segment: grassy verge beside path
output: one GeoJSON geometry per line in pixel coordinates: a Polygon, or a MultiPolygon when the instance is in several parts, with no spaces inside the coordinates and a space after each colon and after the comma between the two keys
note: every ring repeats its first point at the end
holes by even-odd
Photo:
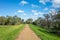
{"type": "Polygon", "coordinates": [[[20,24],[22,25],[17,25],[11,26],[13,25],[8,25],[4,26],[0,25],[0,40],[15,40],[15,39],[19,32],[23,29],[25,24],[20,24]]]}
{"type": "Polygon", "coordinates": [[[30,27],[36,34],[38,36],[43,40],[60,40],[60,37],[57,36],[53,34],[45,32],[45,29],[41,28],[38,26],[30,24],[30,27]]]}

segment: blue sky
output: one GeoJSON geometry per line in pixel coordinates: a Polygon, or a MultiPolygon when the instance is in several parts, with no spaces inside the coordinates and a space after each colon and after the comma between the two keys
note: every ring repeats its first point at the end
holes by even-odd
{"type": "Polygon", "coordinates": [[[59,9],[60,9],[60,0],[0,0],[0,16],[7,16],[7,15],[11,16],[18,15],[16,16],[23,18],[21,19],[27,20],[29,18],[33,18],[34,20],[38,18],[39,17],[43,17],[43,15],[49,13],[50,11],[54,11],[53,12],[59,9]]]}

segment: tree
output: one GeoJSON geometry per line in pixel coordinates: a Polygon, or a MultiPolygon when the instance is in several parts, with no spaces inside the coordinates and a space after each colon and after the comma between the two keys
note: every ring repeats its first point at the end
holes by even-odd
{"type": "Polygon", "coordinates": [[[22,18],[21,23],[24,23],[24,19],[23,20],[22,18]]]}
{"type": "Polygon", "coordinates": [[[13,23],[16,25],[17,24],[21,24],[21,18],[17,17],[18,16],[13,16],[13,21],[14,19],[13,23]]]}
{"type": "Polygon", "coordinates": [[[48,25],[46,25],[49,29],[49,24],[50,26],[49,22],[49,18],[50,18],[49,14],[45,14],[44,17],[45,15],[46,23],[48,25]]]}
{"type": "Polygon", "coordinates": [[[33,19],[27,19],[26,23],[31,24],[33,21],[33,19]]]}
{"type": "Polygon", "coordinates": [[[15,25],[23,23],[22,22],[21,18],[16,16],[6,16],[8,17],[1,16],[0,19],[0,25],[15,25]]]}
{"type": "Polygon", "coordinates": [[[0,19],[0,25],[4,25],[6,21],[6,18],[3,16],[1,16],[0,19]]]}
{"type": "Polygon", "coordinates": [[[60,29],[60,11],[58,11],[56,15],[54,17],[54,22],[56,23],[56,27],[57,27],[59,31],[60,29]]]}
{"type": "Polygon", "coordinates": [[[9,16],[7,16],[7,20],[6,24],[8,25],[12,25],[13,23],[13,17],[9,16]]]}

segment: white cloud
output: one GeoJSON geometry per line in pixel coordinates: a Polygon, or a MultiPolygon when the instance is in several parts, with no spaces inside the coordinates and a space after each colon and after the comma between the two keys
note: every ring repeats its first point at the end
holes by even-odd
{"type": "Polygon", "coordinates": [[[46,4],[46,2],[50,2],[50,0],[39,0],[39,3],[46,4]]]}
{"type": "Polygon", "coordinates": [[[57,8],[60,7],[60,0],[52,0],[52,4],[54,5],[51,6],[57,8]]]}
{"type": "Polygon", "coordinates": [[[37,11],[35,14],[34,12],[34,15],[38,15],[37,11]]]}
{"type": "Polygon", "coordinates": [[[24,13],[23,12],[23,16],[26,16],[28,14],[24,13]]]}
{"type": "Polygon", "coordinates": [[[33,13],[37,12],[37,10],[32,10],[33,13]]]}
{"type": "Polygon", "coordinates": [[[41,8],[37,5],[32,4],[32,8],[33,7],[41,8]]]}
{"type": "Polygon", "coordinates": [[[40,16],[41,15],[45,14],[43,12],[39,12],[40,16]]]}
{"type": "Polygon", "coordinates": [[[43,4],[45,4],[45,1],[43,0],[38,1],[43,4]]]}
{"type": "Polygon", "coordinates": [[[60,4],[60,0],[53,0],[53,3],[58,4],[60,4]]]}
{"type": "Polygon", "coordinates": [[[33,12],[35,16],[42,15],[45,13],[41,12],[40,12],[36,10],[32,10],[32,14],[33,12]]]}
{"type": "Polygon", "coordinates": [[[16,12],[23,13],[25,12],[23,10],[19,10],[16,12]]]}
{"type": "Polygon", "coordinates": [[[52,8],[51,10],[50,8],[50,11],[54,11],[56,10],[52,8]]]}
{"type": "Polygon", "coordinates": [[[45,11],[49,9],[48,8],[44,8],[45,11]]]}
{"type": "Polygon", "coordinates": [[[35,14],[33,15],[38,15],[38,14],[37,10],[33,10],[31,11],[35,14]]]}
{"type": "Polygon", "coordinates": [[[52,2],[52,7],[56,8],[60,7],[60,0],[39,0],[39,3],[41,3],[45,5],[47,1],[48,2],[52,2]]]}
{"type": "Polygon", "coordinates": [[[28,4],[28,2],[23,0],[23,1],[20,2],[21,6],[22,5],[28,4]]]}

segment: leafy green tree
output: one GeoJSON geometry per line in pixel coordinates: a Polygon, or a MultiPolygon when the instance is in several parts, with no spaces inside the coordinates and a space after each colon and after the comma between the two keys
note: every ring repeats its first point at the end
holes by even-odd
{"type": "Polygon", "coordinates": [[[0,25],[5,25],[6,19],[4,16],[1,16],[0,19],[0,25]]]}
{"type": "Polygon", "coordinates": [[[49,29],[49,24],[50,26],[49,21],[50,15],[48,14],[43,15],[45,16],[46,22],[47,25],[46,25],[49,29]]]}
{"type": "Polygon", "coordinates": [[[16,16],[14,16],[13,19],[14,20],[13,23],[16,24],[21,24],[21,18],[20,18],[16,16]]]}
{"type": "Polygon", "coordinates": [[[56,25],[56,26],[58,29],[59,31],[60,29],[60,11],[58,11],[56,15],[54,17],[54,21],[56,25]]]}
{"type": "Polygon", "coordinates": [[[12,25],[13,21],[13,17],[9,16],[7,16],[7,20],[6,24],[8,25],[12,25]]]}
{"type": "Polygon", "coordinates": [[[26,23],[31,24],[33,21],[33,19],[27,19],[26,23]]]}

